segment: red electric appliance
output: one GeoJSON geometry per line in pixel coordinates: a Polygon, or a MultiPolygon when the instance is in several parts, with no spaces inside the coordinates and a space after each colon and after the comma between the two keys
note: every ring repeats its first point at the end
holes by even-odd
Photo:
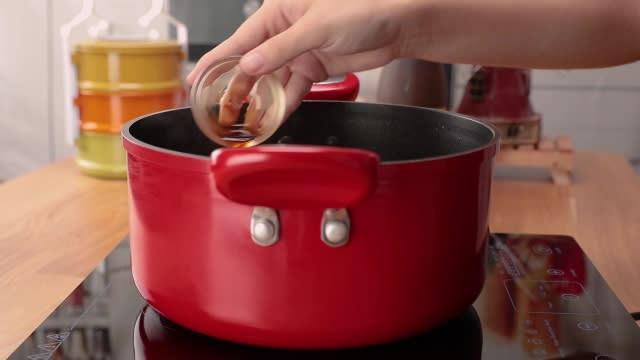
{"type": "Polygon", "coordinates": [[[527,69],[488,67],[477,67],[465,87],[465,91],[457,112],[463,114],[472,116],[490,122],[500,131],[502,145],[537,145],[541,139],[541,115],[535,112],[530,102],[531,72],[527,69]]]}

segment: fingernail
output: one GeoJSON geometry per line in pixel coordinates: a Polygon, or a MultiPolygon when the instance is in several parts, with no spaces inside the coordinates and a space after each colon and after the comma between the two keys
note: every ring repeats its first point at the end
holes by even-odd
{"type": "Polygon", "coordinates": [[[250,53],[243,57],[240,61],[240,65],[245,72],[253,74],[259,71],[263,67],[265,62],[263,56],[258,53],[250,53]]]}

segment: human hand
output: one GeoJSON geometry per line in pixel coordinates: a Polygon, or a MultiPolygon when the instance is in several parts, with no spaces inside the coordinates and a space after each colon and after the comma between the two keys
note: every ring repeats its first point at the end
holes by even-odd
{"type": "Polygon", "coordinates": [[[234,56],[217,62],[202,76],[194,83],[191,92],[191,103],[194,120],[200,129],[209,139],[225,146],[236,147],[244,147],[256,142],[260,142],[277,130],[282,119],[285,107],[283,89],[276,86],[273,77],[259,79],[246,73],[237,71],[237,61],[240,57],[234,56]]]}
{"type": "MultiPolygon", "coordinates": [[[[210,64],[223,57],[234,55],[243,55],[239,65],[241,70],[250,75],[257,76],[273,72],[284,86],[286,98],[286,116],[295,110],[314,83],[348,72],[363,71],[383,65],[402,55],[406,44],[405,29],[411,26],[411,7],[408,1],[398,0],[377,0],[374,5],[370,0],[266,0],[262,6],[229,38],[200,59],[187,79],[190,84],[210,64]]],[[[233,104],[246,94],[240,91],[234,91],[238,99],[227,99],[233,104]]]]}

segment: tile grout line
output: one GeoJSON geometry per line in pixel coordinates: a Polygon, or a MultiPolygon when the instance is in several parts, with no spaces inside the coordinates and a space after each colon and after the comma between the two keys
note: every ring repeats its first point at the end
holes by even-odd
{"type": "MultiPolygon", "coordinates": [[[[532,91],[538,90],[553,91],[574,91],[581,92],[602,91],[625,92],[632,92],[630,93],[640,92],[640,86],[618,86],[610,85],[604,86],[582,85],[549,85],[537,84],[533,83],[531,86],[532,91]]],[[[453,86],[454,89],[465,89],[466,84],[455,83],[453,86]]]]}
{"type": "Polygon", "coordinates": [[[47,77],[48,84],[47,85],[47,105],[48,127],[49,157],[49,162],[54,162],[56,157],[55,150],[55,133],[54,135],[55,128],[54,123],[55,121],[53,111],[53,98],[54,60],[54,47],[53,42],[54,38],[52,34],[55,32],[52,28],[53,24],[53,13],[52,0],[46,0],[46,9],[47,35],[47,50],[48,54],[47,69],[48,72],[47,77]]]}

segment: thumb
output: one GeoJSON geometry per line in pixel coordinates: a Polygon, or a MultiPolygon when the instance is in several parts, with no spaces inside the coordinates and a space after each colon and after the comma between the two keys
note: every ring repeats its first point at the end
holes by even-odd
{"type": "Polygon", "coordinates": [[[239,64],[242,70],[251,75],[262,75],[274,71],[283,66],[305,52],[318,48],[325,42],[326,36],[326,31],[322,30],[320,24],[311,20],[307,16],[302,18],[284,31],[268,39],[254,49],[243,56],[239,64]]]}

